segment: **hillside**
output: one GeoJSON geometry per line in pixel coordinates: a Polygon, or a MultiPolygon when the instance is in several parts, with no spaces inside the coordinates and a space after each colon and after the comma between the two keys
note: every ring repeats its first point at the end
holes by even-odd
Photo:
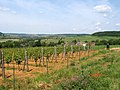
{"type": "Polygon", "coordinates": [[[54,38],[55,36],[55,38],[58,37],[69,37],[82,36],[91,35],[89,34],[32,34],[18,33],[4,33],[0,32],[0,36],[2,36],[4,34],[5,37],[1,37],[4,39],[5,38],[9,39],[10,38],[14,39],[15,37],[15,39],[18,38],[33,38],[46,37],[54,38]]]}
{"type": "Polygon", "coordinates": [[[102,32],[98,32],[91,34],[94,36],[120,36],[120,31],[106,31],[102,32]]]}
{"type": "MultiPolygon", "coordinates": [[[[16,90],[119,90],[120,82],[120,67],[119,69],[120,63],[120,48],[111,48],[111,50],[106,50],[102,49],[98,51],[91,51],[88,56],[88,52],[84,51],[81,51],[80,56],[81,54],[80,59],[74,58],[75,59],[70,59],[63,60],[59,59],[61,58],[60,56],[57,63],[53,62],[55,61],[49,63],[49,68],[48,66],[49,73],[46,72],[46,67],[43,66],[37,67],[36,68],[32,60],[29,60],[29,68],[32,70],[28,72],[23,72],[18,70],[17,66],[15,70],[15,73],[16,80],[15,82],[16,90]],[[68,60],[68,64],[67,65],[67,60],[68,60]]],[[[6,78],[4,82],[2,82],[2,78],[0,78],[0,82],[4,84],[0,86],[0,90],[13,90],[13,85],[10,78],[11,77],[7,78],[6,78]]],[[[6,74],[7,76],[8,74],[12,76],[13,71],[12,70],[12,64],[9,64],[9,70],[7,67],[6,74]]]]}
{"type": "Polygon", "coordinates": [[[3,36],[3,34],[4,33],[0,32],[0,36],[3,36]]]}
{"type": "Polygon", "coordinates": [[[96,32],[92,34],[31,34],[17,33],[4,33],[0,32],[0,36],[4,36],[2,35],[6,36],[3,38],[32,38],[45,37],[51,37],[49,38],[54,37],[70,37],[83,36],[114,36],[119,37],[120,35],[120,31],[105,31],[103,32],[96,32]]]}

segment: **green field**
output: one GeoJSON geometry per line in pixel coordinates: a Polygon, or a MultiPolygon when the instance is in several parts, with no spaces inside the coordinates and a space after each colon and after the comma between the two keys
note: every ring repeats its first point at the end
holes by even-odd
{"type": "Polygon", "coordinates": [[[12,41],[19,41],[19,39],[0,39],[0,42],[12,41]]]}
{"type": "MultiPolygon", "coordinates": [[[[86,36],[70,36],[72,37],[68,36],[64,37],[66,36],[62,37],[55,38],[56,37],[53,38],[49,37],[51,38],[43,39],[40,41],[48,43],[52,42],[57,43],[58,42],[60,38],[62,38],[62,40],[66,42],[70,42],[74,40],[83,42],[88,41],[92,41],[101,40],[105,40],[116,39],[120,39],[120,37],[104,36],[93,36],[87,35],[89,36],[84,35],[86,36]]],[[[1,37],[0,42],[13,41],[18,41],[23,39],[2,39],[1,37]]],[[[38,39],[39,39],[39,38],[38,37],[38,39]]]]}
{"type": "MultiPolygon", "coordinates": [[[[87,35],[89,36],[84,35],[86,36],[76,36],[72,37],[74,36],[68,37],[63,37],[63,39],[62,40],[66,42],[70,42],[74,40],[81,41],[81,42],[88,41],[102,40],[106,40],[115,39],[120,39],[120,37],[104,36],[93,36],[87,35]]],[[[54,39],[50,38],[51,39],[47,38],[49,39],[44,39],[41,41],[46,41],[47,43],[54,42],[58,42],[59,39],[57,38],[52,38],[54,39]]]]}
{"type": "Polygon", "coordinates": [[[0,42],[0,47],[3,48],[1,47],[6,48],[12,48],[17,47],[19,48],[24,46],[25,47],[31,47],[46,46],[54,46],[58,45],[56,46],[62,45],[67,42],[69,44],[73,43],[76,44],[78,42],[95,42],[97,46],[98,45],[105,45],[106,43],[110,43],[112,45],[120,45],[120,37],[106,36],[100,36],[84,35],[62,35],[64,36],[60,35],[56,36],[54,35],[52,36],[37,37],[29,38],[26,37],[22,38],[13,39],[7,38],[9,39],[5,38],[7,39],[3,38],[3,40],[1,37],[0,42]]]}
{"type": "Polygon", "coordinates": [[[98,39],[99,40],[103,40],[116,39],[120,38],[120,37],[114,37],[104,36],[98,37],[100,36],[78,36],[74,37],[70,37],[63,39],[66,41],[76,40],[74,39],[79,40],[83,42],[86,41],[94,41],[98,39]]]}

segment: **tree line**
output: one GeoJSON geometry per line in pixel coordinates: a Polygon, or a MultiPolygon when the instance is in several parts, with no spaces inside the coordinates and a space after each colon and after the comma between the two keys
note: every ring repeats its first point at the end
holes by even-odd
{"type": "Polygon", "coordinates": [[[27,47],[37,47],[44,46],[42,47],[47,46],[53,46],[60,45],[66,43],[61,39],[59,39],[58,42],[49,42],[49,43],[46,41],[42,41],[42,39],[22,39],[24,40],[15,41],[9,40],[5,42],[0,42],[0,48],[14,48],[27,47]]]}
{"type": "MultiPolygon", "coordinates": [[[[57,42],[49,42],[48,44],[48,42],[41,39],[22,39],[24,40],[14,41],[10,40],[5,42],[0,42],[0,48],[13,48],[28,47],[38,47],[42,46],[43,47],[50,46],[54,46],[61,45],[65,44],[65,41],[62,39],[58,39],[57,42]]],[[[120,45],[120,39],[114,39],[104,40],[106,39],[102,40],[97,39],[93,41],[90,42],[95,42],[96,45],[106,45],[108,43],[111,45],[120,45]]],[[[79,42],[81,41],[74,40],[70,41],[75,44],[78,42],[79,42]]],[[[83,42],[89,42],[87,40],[83,42]]]]}
{"type": "Polygon", "coordinates": [[[120,35],[120,31],[106,31],[102,32],[98,32],[91,34],[94,36],[115,36],[119,37],[120,35]]]}
{"type": "Polygon", "coordinates": [[[106,45],[108,43],[111,45],[120,45],[120,39],[111,39],[109,40],[97,40],[95,41],[96,45],[106,45]]]}

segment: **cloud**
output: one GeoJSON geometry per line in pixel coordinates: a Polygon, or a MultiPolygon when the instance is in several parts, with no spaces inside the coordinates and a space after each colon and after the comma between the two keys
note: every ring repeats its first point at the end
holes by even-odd
{"type": "Polygon", "coordinates": [[[45,12],[41,10],[40,9],[39,13],[42,14],[45,12]]]}
{"type": "Polygon", "coordinates": [[[103,14],[104,18],[105,17],[109,16],[107,14],[103,14]]]}
{"type": "Polygon", "coordinates": [[[106,24],[110,24],[110,22],[106,22],[106,24]]]}
{"type": "Polygon", "coordinates": [[[16,11],[9,9],[11,8],[5,7],[0,7],[0,12],[8,12],[9,13],[16,14],[16,11]]]}
{"type": "Polygon", "coordinates": [[[116,23],[118,24],[115,24],[115,26],[120,26],[120,23],[116,23]]]}
{"type": "Polygon", "coordinates": [[[97,26],[101,25],[101,22],[98,22],[94,25],[97,26]]]}
{"type": "Polygon", "coordinates": [[[45,33],[61,33],[68,32],[87,33],[85,32],[89,33],[100,30],[106,29],[106,28],[110,29],[119,28],[118,25],[116,27],[114,23],[119,22],[119,13],[118,13],[115,11],[120,9],[114,7],[109,1],[110,0],[0,0],[0,10],[0,30],[13,32],[17,31],[24,32],[31,32],[29,31],[36,33],[34,32],[45,33]],[[115,18],[112,17],[113,14],[115,18]],[[116,16],[117,14],[118,16],[118,17],[116,16]]]}
{"type": "Polygon", "coordinates": [[[102,29],[103,28],[97,27],[95,27],[95,29],[101,31],[102,29]]]}
{"type": "Polygon", "coordinates": [[[101,0],[99,1],[107,2],[110,0],[101,0]]]}
{"type": "Polygon", "coordinates": [[[5,11],[3,12],[7,11],[10,11],[10,8],[4,7],[0,7],[0,11],[5,11]]]}
{"type": "Polygon", "coordinates": [[[74,28],[73,27],[73,31],[76,31],[78,29],[74,28]]]}
{"type": "Polygon", "coordinates": [[[111,12],[112,10],[112,8],[108,5],[98,5],[94,7],[94,9],[96,12],[103,13],[111,12]]]}
{"type": "Polygon", "coordinates": [[[16,14],[17,12],[12,10],[11,13],[16,14]]]}

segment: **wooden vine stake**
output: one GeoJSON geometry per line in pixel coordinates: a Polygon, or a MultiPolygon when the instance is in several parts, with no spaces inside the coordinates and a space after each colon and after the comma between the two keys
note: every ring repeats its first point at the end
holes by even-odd
{"type": "Polygon", "coordinates": [[[78,55],[80,61],[80,45],[78,45],[78,55]]]}
{"type": "Polygon", "coordinates": [[[89,41],[88,46],[88,58],[89,56],[89,55],[91,47],[91,43],[89,41]]]}
{"type": "Polygon", "coordinates": [[[86,53],[86,43],[83,43],[83,45],[84,51],[83,52],[85,56],[86,53]]]}
{"type": "Polygon", "coordinates": [[[1,56],[2,62],[1,61],[2,72],[2,76],[4,80],[5,78],[5,72],[4,59],[4,50],[2,48],[1,54],[2,58],[1,56]]]}
{"type": "Polygon", "coordinates": [[[28,54],[26,50],[25,54],[26,62],[27,71],[29,71],[28,60],[28,54]]]}
{"type": "Polygon", "coordinates": [[[54,48],[54,57],[56,61],[57,64],[57,54],[56,45],[54,48]]]}
{"type": "Polygon", "coordinates": [[[26,50],[24,50],[24,55],[25,59],[24,57],[24,61],[23,72],[25,70],[26,60],[26,50]]]}
{"type": "Polygon", "coordinates": [[[25,48],[24,55],[25,57],[23,70],[25,70],[25,66],[26,66],[26,70],[29,71],[28,63],[28,59],[27,50],[25,48]]]}
{"type": "Polygon", "coordinates": [[[15,82],[15,72],[14,59],[14,51],[12,55],[13,68],[13,90],[15,90],[15,85],[16,87],[15,82]]]}
{"type": "Polygon", "coordinates": [[[64,60],[66,60],[66,45],[64,43],[64,60]]]}
{"type": "Polygon", "coordinates": [[[43,63],[43,67],[44,65],[44,50],[45,49],[41,48],[41,52],[42,58],[41,56],[43,63]]]}
{"type": "Polygon", "coordinates": [[[48,67],[49,60],[49,56],[48,53],[46,59],[46,63],[47,75],[48,73],[48,69],[49,65],[48,67]]]}
{"type": "Polygon", "coordinates": [[[88,56],[89,58],[90,50],[90,49],[88,49],[88,56]]]}
{"type": "Polygon", "coordinates": [[[41,61],[40,50],[39,53],[39,66],[41,66],[41,61]]]}
{"type": "Polygon", "coordinates": [[[0,49],[0,68],[2,67],[1,63],[2,65],[2,53],[0,49]]]}
{"type": "Polygon", "coordinates": [[[67,59],[67,69],[68,67],[68,63],[69,65],[68,57],[67,59]]]}
{"type": "Polygon", "coordinates": [[[73,45],[71,45],[71,53],[73,59],[73,45]]]}

